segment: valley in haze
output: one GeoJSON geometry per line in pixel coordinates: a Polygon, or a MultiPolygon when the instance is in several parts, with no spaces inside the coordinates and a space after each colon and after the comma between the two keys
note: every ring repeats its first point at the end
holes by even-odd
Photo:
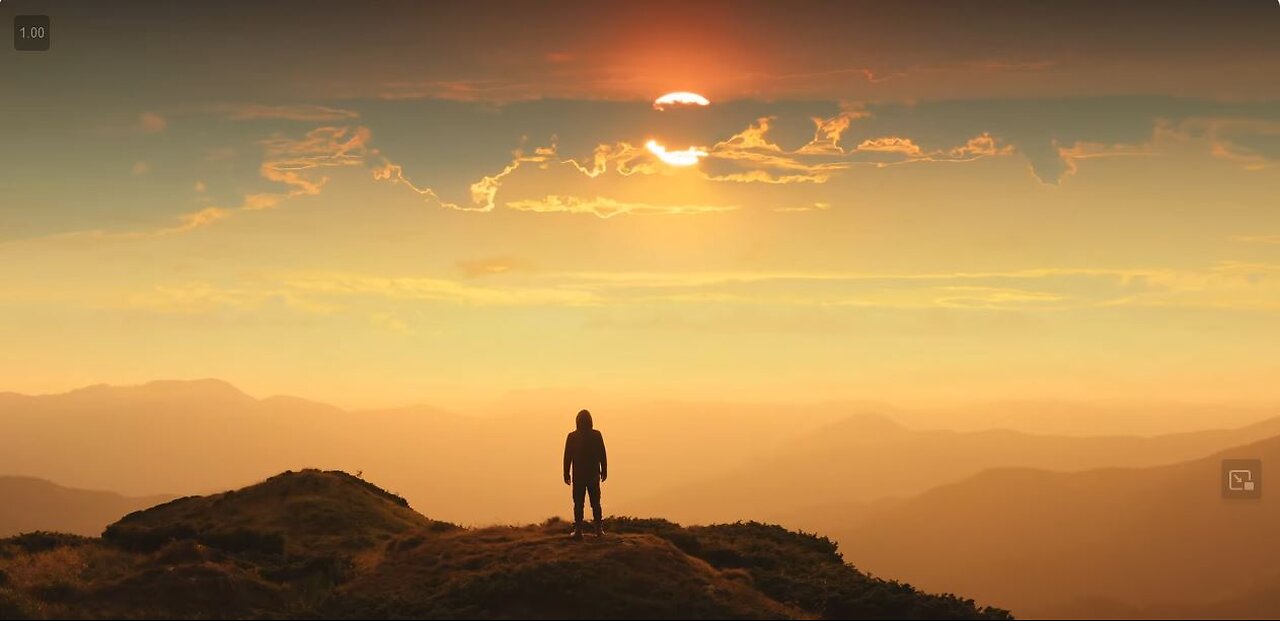
{"type": "MultiPolygon", "coordinates": [[[[610,442],[611,477],[604,487],[606,513],[697,524],[757,521],[829,536],[854,566],[878,576],[900,579],[931,592],[958,593],[1027,617],[1177,616],[1186,613],[1264,616],[1276,610],[1266,595],[1279,540],[1266,526],[1272,521],[1268,500],[1224,502],[1218,488],[1220,458],[1255,455],[1270,460],[1280,437],[1280,421],[1263,409],[1240,412],[1242,427],[1149,435],[1053,435],[1005,429],[909,428],[895,421],[924,415],[870,404],[743,406],[665,402],[596,408],[597,422],[610,442]],[[1224,541],[1220,532],[1242,533],[1224,541]]],[[[344,469],[392,489],[432,518],[476,527],[535,522],[567,513],[566,490],[558,481],[560,452],[573,412],[541,407],[474,414],[453,413],[424,406],[371,411],[350,411],[294,397],[254,398],[219,380],[157,381],[139,386],[96,386],[52,396],[0,395],[0,427],[6,431],[0,471],[17,475],[0,479],[5,535],[36,529],[94,535],[126,514],[180,495],[201,495],[254,483],[276,472],[314,467],[344,469]],[[118,490],[125,494],[66,489],[59,485],[118,490]]],[[[1070,426],[1060,406],[1038,421],[1031,410],[1020,418],[1041,425],[1070,426]]]]}

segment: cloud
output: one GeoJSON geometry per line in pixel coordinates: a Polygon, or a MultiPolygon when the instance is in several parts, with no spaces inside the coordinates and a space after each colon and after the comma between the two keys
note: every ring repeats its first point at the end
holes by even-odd
{"type": "Polygon", "coordinates": [[[201,180],[197,180],[193,186],[193,190],[198,193],[202,193],[206,192],[207,188],[205,182],[201,180]]]}
{"type": "Polygon", "coordinates": [[[839,144],[842,136],[849,128],[853,120],[865,116],[865,113],[858,111],[851,111],[826,119],[817,116],[811,119],[815,126],[815,134],[813,139],[796,152],[802,154],[825,155],[840,155],[844,153],[839,144]]]}
{"type": "Polygon", "coordinates": [[[450,303],[483,306],[565,305],[570,306],[589,306],[599,303],[597,295],[591,292],[564,287],[528,286],[511,286],[495,287],[481,286],[443,278],[419,277],[389,277],[355,273],[327,272],[306,272],[279,276],[271,289],[282,288],[291,294],[322,299],[332,298],[365,297],[450,303]]]}
{"type": "Polygon", "coordinates": [[[1121,156],[1130,157],[1163,155],[1174,140],[1204,148],[1207,153],[1257,171],[1280,161],[1280,109],[1274,100],[1227,101],[1155,96],[1102,96],[1037,99],[983,99],[923,101],[908,103],[874,102],[861,106],[866,115],[853,124],[867,137],[892,136],[907,138],[927,152],[940,150],[951,156],[949,145],[983,134],[993,138],[997,149],[1010,149],[1028,161],[1033,177],[1050,186],[1073,174],[1084,159],[1121,156]]]}
{"type": "Polygon", "coordinates": [[[350,166],[361,165],[368,154],[368,144],[371,138],[370,129],[362,126],[325,126],[309,130],[300,140],[278,135],[260,142],[264,148],[266,161],[276,168],[297,170],[333,166],[350,166]]]}
{"type": "Polygon", "coordinates": [[[534,165],[544,168],[554,165],[574,170],[592,180],[612,171],[624,177],[636,174],[654,174],[662,172],[663,167],[643,149],[625,142],[612,144],[600,144],[594,149],[590,159],[582,161],[560,157],[554,144],[546,147],[536,147],[532,151],[516,150],[511,159],[500,172],[483,176],[469,186],[471,202],[467,204],[446,201],[432,188],[415,184],[405,174],[403,168],[384,157],[380,165],[373,169],[373,178],[403,185],[430,203],[441,207],[466,211],[492,212],[497,206],[496,197],[506,179],[526,165],[534,165]]]}
{"type": "Polygon", "coordinates": [[[277,302],[309,314],[327,314],[341,311],[387,313],[386,319],[402,317],[398,313],[417,304],[480,306],[630,307],[653,303],[725,308],[894,309],[938,309],[971,312],[1044,312],[1135,307],[1213,308],[1247,312],[1280,311],[1280,265],[1225,262],[1189,269],[1137,269],[1045,268],[979,272],[672,272],[668,273],[484,271],[518,263],[505,258],[472,262],[477,274],[502,273],[501,285],[479,282],[469,273],[464,280],[432,276],[391,276],[367,273],[311,271],[255,275],[231,283],[189,282],[154,287],[130,297],[131,304],[143,309],[179,312],[210,312],[220,308],[253,309],[277,302]]]}
{"type": "MultiPolygon", "coordinates": [[[[139,231],[111,231],[97,230],[75,231],[47,236],[39,239],[63,240],[74,239],[136,239],[184,233],[203,228],[231,217],[234,213],[256,211],[277,208],[291,198],[318,195],[328,178],[316,172],[325,168],[363,166],[370,153],[368,146],[371,135],[366,126],[342,127],[324,126],[309,131],[299,139],[277,134],[259,143],[263,148],[263,160],[259,168],[260,177],[288,188],[285,192],[257,192],[245,194],[235,207],[211,206],[177,216],[177,224],[139,231]]],[[[137,161],[132,168],[133,175],[145,174],[151,169],[147,161],[137,161]]],[[[202,193],[207,189],[203,181],[196,181],[194,191],[202,193]]]]}
{"type": "Polygon", "coordinates": [[[161,235],[185,232],[206,226],[226,218],[231,214],[228,210],[216,207],[208,207],[198,211],[182,215],[179,219],[180,225],[153,232],[153,235],[161,235]]]}
{"type": "Polygon", "coordinates": [[[1233,162],[1251,171],[1264,170],[1276,166],[1280,159],[1280,120],[1217,118],[1195,118],[1182,121],[1174,131],[1176,135],[1183,137],[1202,135],[1209,141],[1211,155],[1233,162]]]}
{"type": "Polygon", "coordinates": [[[516,153],[512,161],[500,172],[494,175],[486,176],[471,185],[470,190],[473,205],[477,205],[476,209],[483,211],[490,211],[494,209],[496,196],[503,179],[517,171],[525,163],[536,163],[541,164],[553,161],[556,157],[556,152],[554,146],[536,148],[532,154],[526,155],[520,152],[516,153]]]}
{"type": "Polygon", "coordinates": [[[1069,147],[1057,146],[1058,154],[1063,166],[1055,179],[1051,183],[1043,179],[1039,181],[1052,185],[1060,182],[1063,178],[1076,174],[1078,170],[1078,163],[1083,160],[1099,158],[1145,156],[1151,156],[1156,155],[1149,145],[1134,145],[1116,144],[1112,145],[1094,142],[1077,142],[1069,147]]]}
{"type": "Polygon", "coordinates": [[[547,277],[561,277],[579,282],[587,288],[632,287],[661,288],[678,288],[736,284],[826,282],[834,283],[851,282],[891,283],[932,281],[940,284],[977,281],[1034,281],[1043,279],[1084,277],[1108,279],[1127,284],[1150,278],[1166,276],[1168,271],[1141,269],[1062,268],[1029,268],[1016,270],[882,273],[872,272],[775,271],[658,273],[650,272],[572,272],[550,273],[547,277]]]}
{"type": "Polygon", "coordinates": [[[452,202],[443,201],[435,191],[428,187],[416,185],[404,175],[403,169],[400,165],[394,164],[384,158],[381,165],[372,170],[373,180],[386,181],[395,184],[401,184],[422,197],[429,202],[441,207],[463,210],[467,209],[452,202]]]}
{"type": "MultiPolygon", "coordinates": [[[[260,173],[263,178],[289,186],[288,197],[317,195],[329,178],[315,175],[315,171],[325,168],[359,166],[364,165],[369,153],[368,145],[372,133],[365,127],[341,127],[327,126],[310,130],[302,139],[293,139],[277,135],[261,142],[264,149],[264,160],[260,167],[260,173]]],[[[247,196],[245,209],[260,209],[278,206],[279,201],[270,201],[260,196],[251,204],[247,196]]]]}
{"type": "Polygon", "coordinates": [[[150,134],[159,133],[166,129],[168,125],[166,118],[159,114],[154,112],[145,112],[140,115],[138,123],[136,127],[139,132],[150,134]]]}
{"type": "MultiPolygon", "coordinates": [[[[1035,177],[1048,185],[1074,174],[1086,159],[1160,156],[1157,127],[1164,123],[1188,140],[1214,140],[1213,155],[1255,170],[1267,167],[1277,159],[1270,153],[1276,122],[1252,117],[1273,114],[1266,105],[1242,105],[1152,97],[1106,97],[1056,100],[997,100],[926,102],[909,104],[845,104],[833,115],[811,116],[813,137],[797,147],[791,146],[790,125],[775,115],[758,116],[744,127],[695,140],[691,148],[708,153],[691,169],[708,181],[738,184],[824,184],[854,168],[915,164],[967,162],[985,158],[1019,156],[1026,158],[1035,177]],[[1242,116],[1206,121],[1188,111],[1218,109],[1242,116]]],[[[524,200],[523,207],[563,212],[575,205],[548,204],[543,196],[520,196],[504,202],[501,194],[504,184],[525,168],[553,172],[563,165],[572,167],[590,179],[612,176],[672,174],[671,169],[640,144],[627,141],[597,142],[586,157],[563,157],[554,141],[549,145],[518,150],[502,168],[477,178],[469,187],[469,200],[445,201],[437,190],[412,183],[411,172],[388,160],[374,170],[376,178],[405,184],[433,204],[454,209],[490,211],[515,200],[524,200]]],[[[555,193],[578,198],[578,207],[603,190],[590,188],[555,193]]],[[[1040,70],[1037,65],[1009,69],[1040,70]]]]}
{"type": "MultiPolygon", "coordinates": [[[[909,138],[897,136],[869,137],[847,147],[841,143],[854,123],[871,115],[859,107],[848,106],[832,117],[813,117],[813,138],[795,150],[784,148],[770,138],[775,117],[760,117],[741,130],[708,147],[691,147],[688,170],[710,182],[784,184],[800,183],[821,184],[855,165],[880,166],[913,162],[964,161],[1012,154],[1015,150],[988,133],[979,133],[955,145],[926,149],[909,138]]],[[[384,157],[372,170],[373,179],[404,185],[432,205],[459,210],[489,212],[501,206],[517,210],[547,213],[591,213],[602,218],[620,214],[689,214],[730,210],[730,206],[698,204],[657,204],[647,201],[626,201],[601,196],[589,190],[519,198],[500,202],[498,197],[505,183],[527,166],[539,171],[570,169],[592,180],[607,175],[675,175],[678,168],[663,162],[662,157],[672,155],[655,147],[647,149],[625,141],[595,144],[590,156],[580,159],[561,156],[556,144],[515,150],[511,160],[495,173],[484,175],[469,185],[469,201],[446,201],[436,189],[415,183],[401,165],[384,157]]],[[[304,187],[281,174],[278,179],[304,187]]],[[[801,211],[784,208],[776,211],[801,211]]]]}
{"type": "Polygon", "coordinates": [[[993,310],[1022,308],[1026,306],[1057,305],[1070,300],[1067,296],[1061,294],[1012,288],[984,286],[949,286],[941,288],[944,294],[932,300],[937,306],[947,308],[987,309],[993,310]]]}
{"type": "Polygon", "coordinates": [[[118,237],[122,236],[135,238],[152,237],[177,234],[187,232],[211,225],[230,216],[232,212],[226,209],[215,207],[208,207],[178,216],[178,224],[171,226],[147,231],[123,234],[105,235],[112,237],[118,237]]]}
{"type": "Polygon", "coordinates": [[[611,144],[598,144],[594,150],[588,167],[586,163],[571,159],[565,159],[560,162],[574,167],[588,177],[594,178],[611,171],[624,177],[636,174],[660,174],[664,169],[647,149],[623,141],[611,144]]]}
{"type": "Polygon", "coordinates": [[[205,315],[230,311],[244,311],[251,317],[261,317],[264,309],[277,305],[294,311],[312,315],[330,314],[342,310],[341,306],[321,302],[296,295],[285,289],[264,287],[254,283],[241,283],[231,286],[199,281],[189,281],[180,283],[156,285],[147,290],[127,294],[122,301],[114,301],[107,305],[158,313],[185,315],[205,315]]]}
{"type": "Polygon", "coordinates": [[[1243,148],[1228,141],[1216,141],[1211,145],[1210,152],[1213,156],[1234,162],[1251,171],[1264,170],[1275,165],[1275,161],[1262,154],[1250,148],[1243,148]]]}
{"type": "Polygon", "coordinates": [[[1263,170],[1273,167],[1280,159],[1280,151],[1268,151],[1266,146],[1275,144],[1280,136],[1280,122],[1248,117],[1193,117],[1174,120],[1162,118],[1151,120],[1151,131],[1138,142],[1114,142],[1079,140],[1063,147],[1056,139],[1052,143],[1057,155],[1057,164],[1032,161],[1032,172],[1040,181],[1052,185],[1078,172],[1079,162],[1087,159],[1118,157],[1155,157],[1161,155],[1169,140],[1185,143],[1199,142],[1204,145],[1211,156],[1232,162],[1247,170],[1263,170]]]}
{"type": "Polygon", "coordinates": [[[833,173],[847,167],[847,163],[838,160],[845,154],[831,137],[842,132],[847,125],[814,119],[818,128],[814,143],[820,144],[808,150],[804,147],[794,152],[786,151],[767,137],[773,117],[762,117],[740,132],[714,145],[709,151],[707,165],[702,168],[707,180],[749,183],[756,182],[779,184],[794,183],[825,183],[833,173]]]}
{"type": "Polygon", "coordinates": [[[99,240],[109,239],[114,240],[123,240],[153,238],[189,232],[207,226],[231,216],[233,211],[217,207],[207,207],[196,211],[178,215],[176,224],[147,230],[131,231],[82,230],[55,234],[33,239],[32,241],[57,241],[90,239],[99,240]]]}
{"type": "Polygon", "coordinates": [[[951,158],[961,160],[982,157],[1010,155],[1016,151],[1013,145],[1000,145],[997,140],[988,133],[984,133],[969,139],[965,144],[953,148],[947,151],[951,158]]]}
{"type": "MultiPolygon", "coordinates": [[[[320,195],[329,179],[329,169],[368,166],[375,180],[403,185],[434,206],[487,213],[500,207],[530,212],[587,213],[606,218],[621,214],[692,214],[730,210],[733,206],[667,199],[671,204],[619,197],[612,187],[624,177],[679,174],[716,183],[823,184],[853,168],[936,162],[959,162],[1017,154],[1027,157],[1036,176],[1049,184],[1074,173],[1086,158],[1157,155],[1154,136],[1213,143],[1213,155],[1258,170],[1276,161],[1268,142],[1280,132],[1280,122],[1248,117],[1191,116],[1179,112],[1209,105],[1145,98],[1127,107],[1108,100],[1076,102],[928,102],[906,106],[890,104],[842,105],[835,114],[803,114],[811,120],[812,137],[794,136],[788,120],[765,114],[736,127],[721,122],[693,148],[708,154],[687,172],[678,173],[640,145],[624,140],[608,142],[587,141],[589,156],[565,157],[554,138],[545,146],[521,147],[502,167],[460,185],[461,197],[447,200],[436,189],[413,183],[409,172],[372,147],[369,128],[358,125],[322,125],[300,135],[282,132],[261,140],[260,178],[279,187],[245,194],[241,202],[220,205],[226,212],[277,208],[291,198],[320,195]],[[503,195],[503,186],[518,175],[521,188],[534,175],[564,175],[566,171],[603,183],[531,195],[503,195]],[[1116,106],[1122,113],[1106,131],[1092,131],[1100,110],[1116,106]],[[1059,141],[1038,142],[1042,136],[1055,135],[1041,120],[1071,118],[1059,141]],[[1162,105],[1173,112],[1152,131],[1151,115],[1162,105]]],[[[236,118],[318,119],[354,117],[353,111],[314,105],[277,106],[224,104],[220,111],[236,118]]],[[[779,201],[766,207],[780,212],[819,211],[816,207],[779,201]]],[[[1267,107],[1240,108],[1239,114],[1266,114],[1267,107]]]]}
{"type": "Polygon", "coordinates": [[[825,211],[831,208],[830,203],[824,202],[815,202],[808,205],[804,205],[785,207],[775,207],[772,211],[783,213],[825,211]]]}
{"type": "Polygon", "coordinates": [[[309,315],[330,315],[345,311],[358,313],[369,312],[368,319],[384,328],[395,330],[397,322],[411,328],[398,312],[388,307],[391,302],[402,310],[408,305],[439,304],[470,306],[552,306],[585,307],[598,305],[600,301],[597,294],[568,287],[506,285],[501,287],[485,286],[452,279],[420,276],[388,276],[363,273],[307,271],[303,272],[264,274],[239,278],[233,281],[192,281],[155,285],[126,295],[123,301],[115,300],[115,305],[145,311],[182,314],[208,314],[228,310],[258,311],[276,305],[309,315]]]}
{"type": "Polygon", "coordinates": [[[474,278],[486,276],[511,273],[528,270],[529,266],[523,261],[510,257],[495,257],[490,258],[460,261],[455,266],[469,278],[474,278]]]}
{"type": "Polygon", "coordinates": [[[877,138],[864,140],[855,147],[855,151],[897,153],[909,156],[921,156],[922,150],[910,138],[890,137],[877,138]]]}
{"type": "MultiPolygon", "coordinates": [[[[470,185],[471,204],[467,205],[443,200],[433,189],[425,186],[418,186],[406,177],[401,166],[383,157],[381,165],[374,168],[372,174],[374,179],[403,185],[422,197],[429,202],[441,207],[465,211],[474,211],[489,212],[496,208],[495,198],[505,178],[514,173],[527,163],[544,164],[556,161],[557,157],[554,146],[535,148],[530,154],[519,150],[513,153],[513,158],[500,172],[485,176],[470,185]]],[[[589,171],[579,168],[586,174],[590,175],[589,171]]],[[[560,161],[566,165],[570,162],[560,161]]]]}
{"type": "Polygon", "coordinates": [[[279,105],[245,104],[217,104],[211,109],[233,120],[282,120],[308,122],[348,121],[359,118],[359,113],[351,110],[311,104],[279,105]]]}
{"type": "Polygon", "coordinates": [[[1251,243],[1273,245],[1280,245],[1280,234],[1251,234],[1249,235],[1236,235],[1231,238],[1234,242],[1251,243]]]}
{"type": "Polygon", "coordinates": [[[1280,309],[1280,265],[1224,261],[1197,269],[1095,268],[1036,268],[1001,271],[889,273],[859,272],[707,272],[655,273],[633,272],[568,272],[539,274],[540,278],[598,294],[602,304],[635,300],[695,303],[708,302],[779,306],[922,308],[961,308],[983,310],[1054,310],[1148,306],[1157,307],[1214,308],[1255,311],[1280,309]]]}
{"type": "MultiPolygon", "coordinates": [[[[226,219],[236,212],[250,212],[277,208],[290,198],[318,195],[329,178],[317,175],[315,171],[326,168],[359,166],[364,164],[369,153],[368,144],[372,134],[365,126],[343,127],[324,126],[308,131],[301,139],[277,135],[260,142],[264,152],[263,161],[259,168],[261,178],[284,185],[290,189],[285,192],[258,192],[246,194],[238,205],[232,208],[210,207],[180,216],[181,224],[138,234],[123,234],[127,236],[144,236],[164,235],[192,231],[226,219]]],[[[197,181],[196,192],[203,192],[205,188],[203,181],[197,181]]]]}
{"type": "Polygon", "coordinates": [[[527,199],[508,202],[506,206],[515,210],[542,213],[558,213],[591,214],[601,218],[610,218],[620,214],[639,215],[679,215],[712,213],[736,210],[737,206],[701,205],[657,205],[633,202],[625,202],[603,197],[585,198],[557,195],[550,195],[540,199],[527,199]]]}
{"type": "Polygon", "coordinates": [[[870,117],[865,111],[852,109],[830,118],[812,118],[816,130],[813,139],[798,149],[787,151],[768,137],[774,117],[762,117],[746,129],[711,148],[708,156],[709,162],[703,169],[706,178],[715,181],[780,184],[797,183],[824,184],[835,175],[857,165],[882,166],[905,163],[970,161],[978,158],[1008,155],[1014,152],[1012,146],[1002,144],[990,134],[984,133],[968,138],[963,144],[942,148],[926,149],[908,137],[888,135],[863,139],[849,148],[841,145],[842,138],[855,120],[870,117]]]}
{"type": "Polygon", "coordinates": [[[237,209],[244,211],[254,211],[277,208],[289,195],[275,193],[254,193],[245,196],[237,209]]]}

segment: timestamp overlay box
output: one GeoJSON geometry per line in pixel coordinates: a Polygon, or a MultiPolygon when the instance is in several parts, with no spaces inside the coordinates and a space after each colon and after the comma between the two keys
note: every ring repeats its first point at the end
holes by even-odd
{"type": "Polygon", "coordinates": [[[51,21],[49,15],[16,15],[14,19],[14,49],[18,51],[46,51],[50,49],[51,33],[51,21]]]}

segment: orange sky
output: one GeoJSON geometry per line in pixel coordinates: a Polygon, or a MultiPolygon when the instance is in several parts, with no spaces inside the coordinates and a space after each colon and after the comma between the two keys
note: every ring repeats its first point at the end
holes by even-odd
{"type": "MultiPolygon", "coordinates": [[[[38,393],[100,382],[135,383],[157,378],[221,377],[257,394],[294,393],[346,405],[474,402],[515,390],[562,389],[620,396],[781,401],[857,398],[941,404],[1008,397],[1273,402],[1280,330],[1280,214],[1275,209],[1280,111],[1272,5],[1122,4],[656,3],[633,7],[385,4],[358,13],[342,3],[278,3],[258,8],[69,3],[54,14],[58,41],[50,52],[0,55],[17,88],[0,93],[0,127],[19,149],[0,156],[1,388],[38,393]],[[693,90],[712,99],[706,108],[657,111],[650,102],[670,90],[693,90]],[[688,167],[669,166],[644,147],[648,141],[707,154],[688,167]],[[232,36],[247,17],[274,28],[270,38],[232,36]]],[[[4,2],[2,18],[31,4],[4,2]]]]}

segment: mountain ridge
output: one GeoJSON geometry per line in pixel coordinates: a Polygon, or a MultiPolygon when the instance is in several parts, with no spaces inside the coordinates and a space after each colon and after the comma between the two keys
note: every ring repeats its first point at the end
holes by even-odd
{"type": "Polygon", "coordinates": [[[635,503],[678,519],[720,519],[736,515],[769,521],[779,521],[827,531],[832,525],[812,516],[831,502],[850,504],[910,497],[945,484],[957,482],[992,469],[1022,467],[1064,472],[1084,471],[1110,467],[1144,467],[1173,464],[1205,456],[1224,449],[1280,435],[1280,416],[1237,428],[1172,433],[1154,436],[1061,436],[1000,429],[969,431],[911,428],[880,414],[852,415],[795,438],[779,449],[727,472],[687,482],[635,503]],[[816,471],[824,474],[820,477],[807,476],[808,483],[801,491],[793,481],[816,471]],[[775,500],[763,505],[757,501],[763,496],[775,500]]]}
{"type": "Polygon", "coordinates": [[[1159,466],[1059,472],[1029,468],[995,468],[904,500],[861,508],[856,514],[832,515],[832,524],[844,519],[847,525],[828,531],[868,568],[901,577],[931,589],[958,590],[983,598],[994,598],[1030,617],[1142,618],[1148,616],[1196,617],[1196,611],[1225,611],[1238,618],[1275,618],[1278,603],[1269,593],[1280,586],[1273,559],[1280,555],[1280,538],[1269,535],[1280,516],[1280,504],[1265,496],[1255,500],[1231,500],[1222,498],[1221,460],[1244,458],[1280,463],[1280,436],[1221,450],[1205,457],[1159,466]],[[947,515],[947,520],[928,520],[928,516],[947,515]]]}
{"type": "Polygon", "coordinates": [[[98,535],[104,525],[130,512],[173,499],[173,494],[163,494],[140,496],[126,496],[111,491],[89,490],[63,486],[39,477],[17,476],[0,476],[0,530],[0,538],[31,530],[56,530],[81,535],[98,535]]]}

